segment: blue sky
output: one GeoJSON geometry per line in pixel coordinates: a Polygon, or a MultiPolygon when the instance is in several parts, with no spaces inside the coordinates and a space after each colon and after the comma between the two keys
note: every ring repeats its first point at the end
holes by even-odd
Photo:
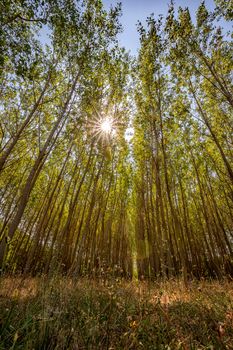
{"type": "MultiPolygon", "coordinates": [[[[145,24],[146,19],[150,14],[154,13],[156,18],[160,13],[166,16],[170,0],[102,0],[107,9],[109,9],[111,5],[115,6],[118,2],[122,2],[122,16],[119,21],[122,23],[124,31],[119,36],[120,44],[125,47],[127,51],[129,50],[132,55],[136,55],[139,47],[139,36],[137,32],[136,25],[138,20],[145,24]]],[[[189,7],[192,18],[195,19],[195,14],[197,9],[201,2],[201,0],[175,0],[175,7],[177,10],[179,6],[183,7],[189,7]]],[[[48,29],[45,25],[44,28],[40,31],[41,41],[44,43],[49,43],[50,41],[48,38],[48,29]]],[[[232,29],[232,23],[223,21],[220,21],[219,24],[223,27],[226,32],[232,29]]],[[[215,6],[214,0],[205,0],[206,7],[210,10],[214,10],[215,6]]]]}
{"type": "MultiPolygon", "coordinates": [[[[109,0],[103,0],[103,2],[108,9],[112,3],[112,6],[118,2],[122,3],[123,14],[121,18],[121,22],[124,28],[124,32],[119,37],[121,43],[126,49],[131,51],[132,54],[136,54],[138,49],[139,41],[136,26],[137,21],[139,20],[143,23],[145,23],[146,17],[152,13],[156,16],[160,14],[166,15],[168,7],[170,0],[109,0]]],[[[178,9],[179,6],[184,7],[189,7],[191,15],[194,19],[195,13],[198,7],[202,0],[175,0],[175,7],[178,9]]],[[[207,9],[214,10],[215,5],[213,0],[206,0],[205,2],[207,9]]],[[[232,26],[228,23],[221,23],[225,28],[226,30],[230,30],[232,26]]]]}

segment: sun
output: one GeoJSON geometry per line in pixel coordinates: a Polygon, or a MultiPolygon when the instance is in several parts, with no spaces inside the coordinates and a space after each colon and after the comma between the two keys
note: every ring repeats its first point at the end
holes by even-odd
{"type": "Polygon", "coordinates": [[[100,127],[101,131],[107,134],[110,134],[113,130],[113,121],[109,118],[105,118],[107,119],[103,119],[100,124],[100,127]]]}
{"type": "Polygon", "coordinates": [[[116,138],[115,137],[117,133],[117,123],[115,119],[113,117],[109,116],[100,116],[98,115],[97,117],[92,119],[88,126],[91,133],[93,137],[102,142],[108,142],[114,138],[116,138]]]}

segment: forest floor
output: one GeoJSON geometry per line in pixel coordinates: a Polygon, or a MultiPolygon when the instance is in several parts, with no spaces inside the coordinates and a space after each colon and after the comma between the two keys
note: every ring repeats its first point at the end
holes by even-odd
{"type": "Polygon", "coordinates": [[[186,349],[233,349],[233,282],[225,281],[191,281],[187,287],[179,280],[149,283],[145,282],[130,282],[119,280],[96,281],[87,279],[76,280],[67,278],[55,277],[49,279],[45,277],[35,278],[19,278],[1,277],[0,282],[0,349],[8,350],[13,349],[60,349],[147,349],[186,349]]]}

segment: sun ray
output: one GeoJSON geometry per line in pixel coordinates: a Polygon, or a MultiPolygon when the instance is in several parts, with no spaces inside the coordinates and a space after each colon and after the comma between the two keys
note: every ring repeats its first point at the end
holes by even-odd
{"type": "Polygon", "coordinates": [[[97,141],[109,141],[117,135],[117,123],[115,119],[113,117],[109,116],[100,116],[96,117],[92,117],[94,118],[89,122],[88,129],[89,129],[91,133],[93,138],[96,138],[97,141]]]}

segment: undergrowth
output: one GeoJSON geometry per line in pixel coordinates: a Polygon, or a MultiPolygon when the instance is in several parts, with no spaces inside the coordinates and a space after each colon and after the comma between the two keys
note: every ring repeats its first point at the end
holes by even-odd
{"type": "Polygon", "coordinates": [[[57,277],[23,278],[1,277],[0,282],[0,350],[21,349],[25,350],[38,349],[98,349],[102,350],[129,349],[167,349],[207,349],[211,350],[228,349],[233,349],[233,297],[232,282],[200,281],[193,281],[186,287],[181,280],[172,280],[154,283],[142,282],[128,282],[121,280],[113,280],[97,281],[86,279],[73,279],[57,277]]]}

